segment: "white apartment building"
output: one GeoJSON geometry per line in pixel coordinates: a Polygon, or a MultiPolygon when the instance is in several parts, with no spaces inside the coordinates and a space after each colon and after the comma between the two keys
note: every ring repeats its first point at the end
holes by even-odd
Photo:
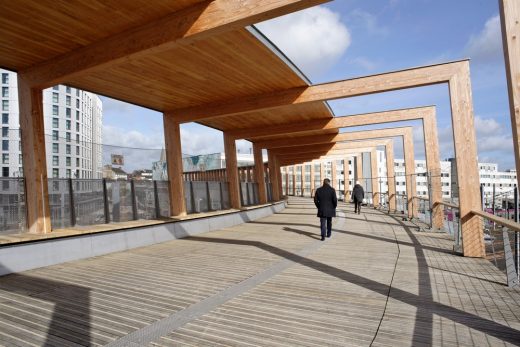
{"type": "MultiPolygon", "coordinates": [[[[48,176],[50,178],[102,178],[102,121],[103,113],[101,100],[97,95],[67,86],[59,85],[43,91],[43,100],[48,176]]],[[[2,104],[1,115],[2,139],[0,173],[2,177],[16,177],[23,176],[19,120],[19,113],[17,79],[16,73],[0,69],[1,83],[2,92],[1,96],[2,104]]]]}
{"type": "MultiPolygon", "coordinates": [[[[479,163],[480,181],[484,189],[484,200],[487,205],[491,204],[494,184],[496,199],[513,199],[513,191],[517,184],[516,170],[498,171],[498,165],[489,163],[479,163]]],[[[305,167],[304,189],[306,196],[310,194],[311,181],[310,174],[312,165],[314,165],[314,187],[318,187],[322,184],[320,174],[322,162],[324,166],[324,176],[332,179],[334,170],[332,167],[335,162],[336,174],[333,183],[341,198],[345,180],[345,171],[343,167],[343,160],[334,160],[326,159],[313,161],[312,163],[304,163],[305,167]]],[[[450,200],[458,195],[451,190],[455,188],[452,183],[456,181],[455,173],[452,169],[452,160],[440,161],[441,171],[440,173],[443,199],[450,200]]],[[[415,180],[417,196],[429,198],[427,167],[425,160],[415,160],[415,180]]],[[[301,165],[296,165],[296,169],[291,166],[282,168],[282,186],[285,193],[287,184],[291,195],[293,182],[298,195],[301,190],[301,165]],[[293,171],[294,169],[296,176],[293,181],[293,171]]],[[[401,194],[406,194],[406,183],[404,159],[394,159],[394,169],[396,180],[396,193],[401,194]]],[[[378,183],[382,192],[388,191],[385,151],[377,150],[377,157],[378,183]]],[[[348,158],[348,169],[349,187],[352,188],[355,181],[356,163],[354,158],[348,158]]],[[[363,177],[372,177],[370,170],[370,154],[364,154],[362,167],[363,177]]],[[[371,193],[372,189],[370,180],[361,180],[366,191],[371,193]]]]}

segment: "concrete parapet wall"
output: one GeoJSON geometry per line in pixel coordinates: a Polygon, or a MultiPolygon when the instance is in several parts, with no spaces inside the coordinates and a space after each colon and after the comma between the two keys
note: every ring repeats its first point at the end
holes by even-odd
{"type": "Polygon", "coordinates": [[[283,210],[286,205],[284,201],[274,204],[232,213],[148,226],[97,233],[17,244],[0,246],[0,276],[81,259],[122,251],[169,241],[237,225],[269,216],[283,210]]]}

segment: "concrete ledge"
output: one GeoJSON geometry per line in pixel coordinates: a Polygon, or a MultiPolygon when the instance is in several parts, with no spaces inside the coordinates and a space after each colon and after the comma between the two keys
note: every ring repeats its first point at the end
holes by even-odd
{"type": "Polygon", "coordinates": [[[129,229],[123,229],[56,238],[39,240],[23,243],[4,245],[0,248],[0,276],[81,259],[122,251],[191,236],[256,220],[279,212],[285,209],[286,203],[281,202],[219,215],[201,216],[197,218],[137,227],[129,229]]]}

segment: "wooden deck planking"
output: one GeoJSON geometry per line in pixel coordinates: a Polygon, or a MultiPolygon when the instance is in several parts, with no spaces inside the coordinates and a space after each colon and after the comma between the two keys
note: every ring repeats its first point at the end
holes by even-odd
{"type": "Polygon", "coordinates": [[[457,257],[449,252],[452,242],[443,233],[418,233],[412,224],[366,208],[360,216],[342,212],[334,222],[333,238],[324,242],[318,241],[319,230],[314,207],[309,199],[293,198],[285,211],[262,220],[185,239],[35,270],[0,278],[0,345],[12,346],[71,345],[104,345],[163,321],[191,306],[231,288],[287,259],[291,259],[294,263],[248,290],[196,316],[181,327],[150,340],[150,345],[159,346],[369,346],[376,333],[387,301],[388,286],[392,283],[388,304],[373,346],[392,345],[470,345],[489,346],[514,345],[520,334],[520,291],[504,287],[505,277],[486,260],[457,257]],[[298,255],[301,250],[312,245],[319,246],[306,256],[298,255]]]}

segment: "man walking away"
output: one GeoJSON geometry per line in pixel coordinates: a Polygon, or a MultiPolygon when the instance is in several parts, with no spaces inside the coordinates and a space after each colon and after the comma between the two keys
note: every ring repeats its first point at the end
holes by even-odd
{"type": "Polygon", "coordinates": [[[326,236],[331,238],[332,224],[332,217],[336,217],[337,198],[336,193],[334,188],[330,186],[330,179],[324,179],[322,186],[316,190],[314,198],[314,202],[318,210],[317,216],[320,218],[321,235],[321,239],[323,242],[326,236]]]}
{"type": "Polygon", "coordinates": [[[361,206],[362,202],[364,198],[364,191],[359,181],[356,181],[356,183],[353,189],[353,199],[355,206],[355,213],[360,214],[361,206]]]}

